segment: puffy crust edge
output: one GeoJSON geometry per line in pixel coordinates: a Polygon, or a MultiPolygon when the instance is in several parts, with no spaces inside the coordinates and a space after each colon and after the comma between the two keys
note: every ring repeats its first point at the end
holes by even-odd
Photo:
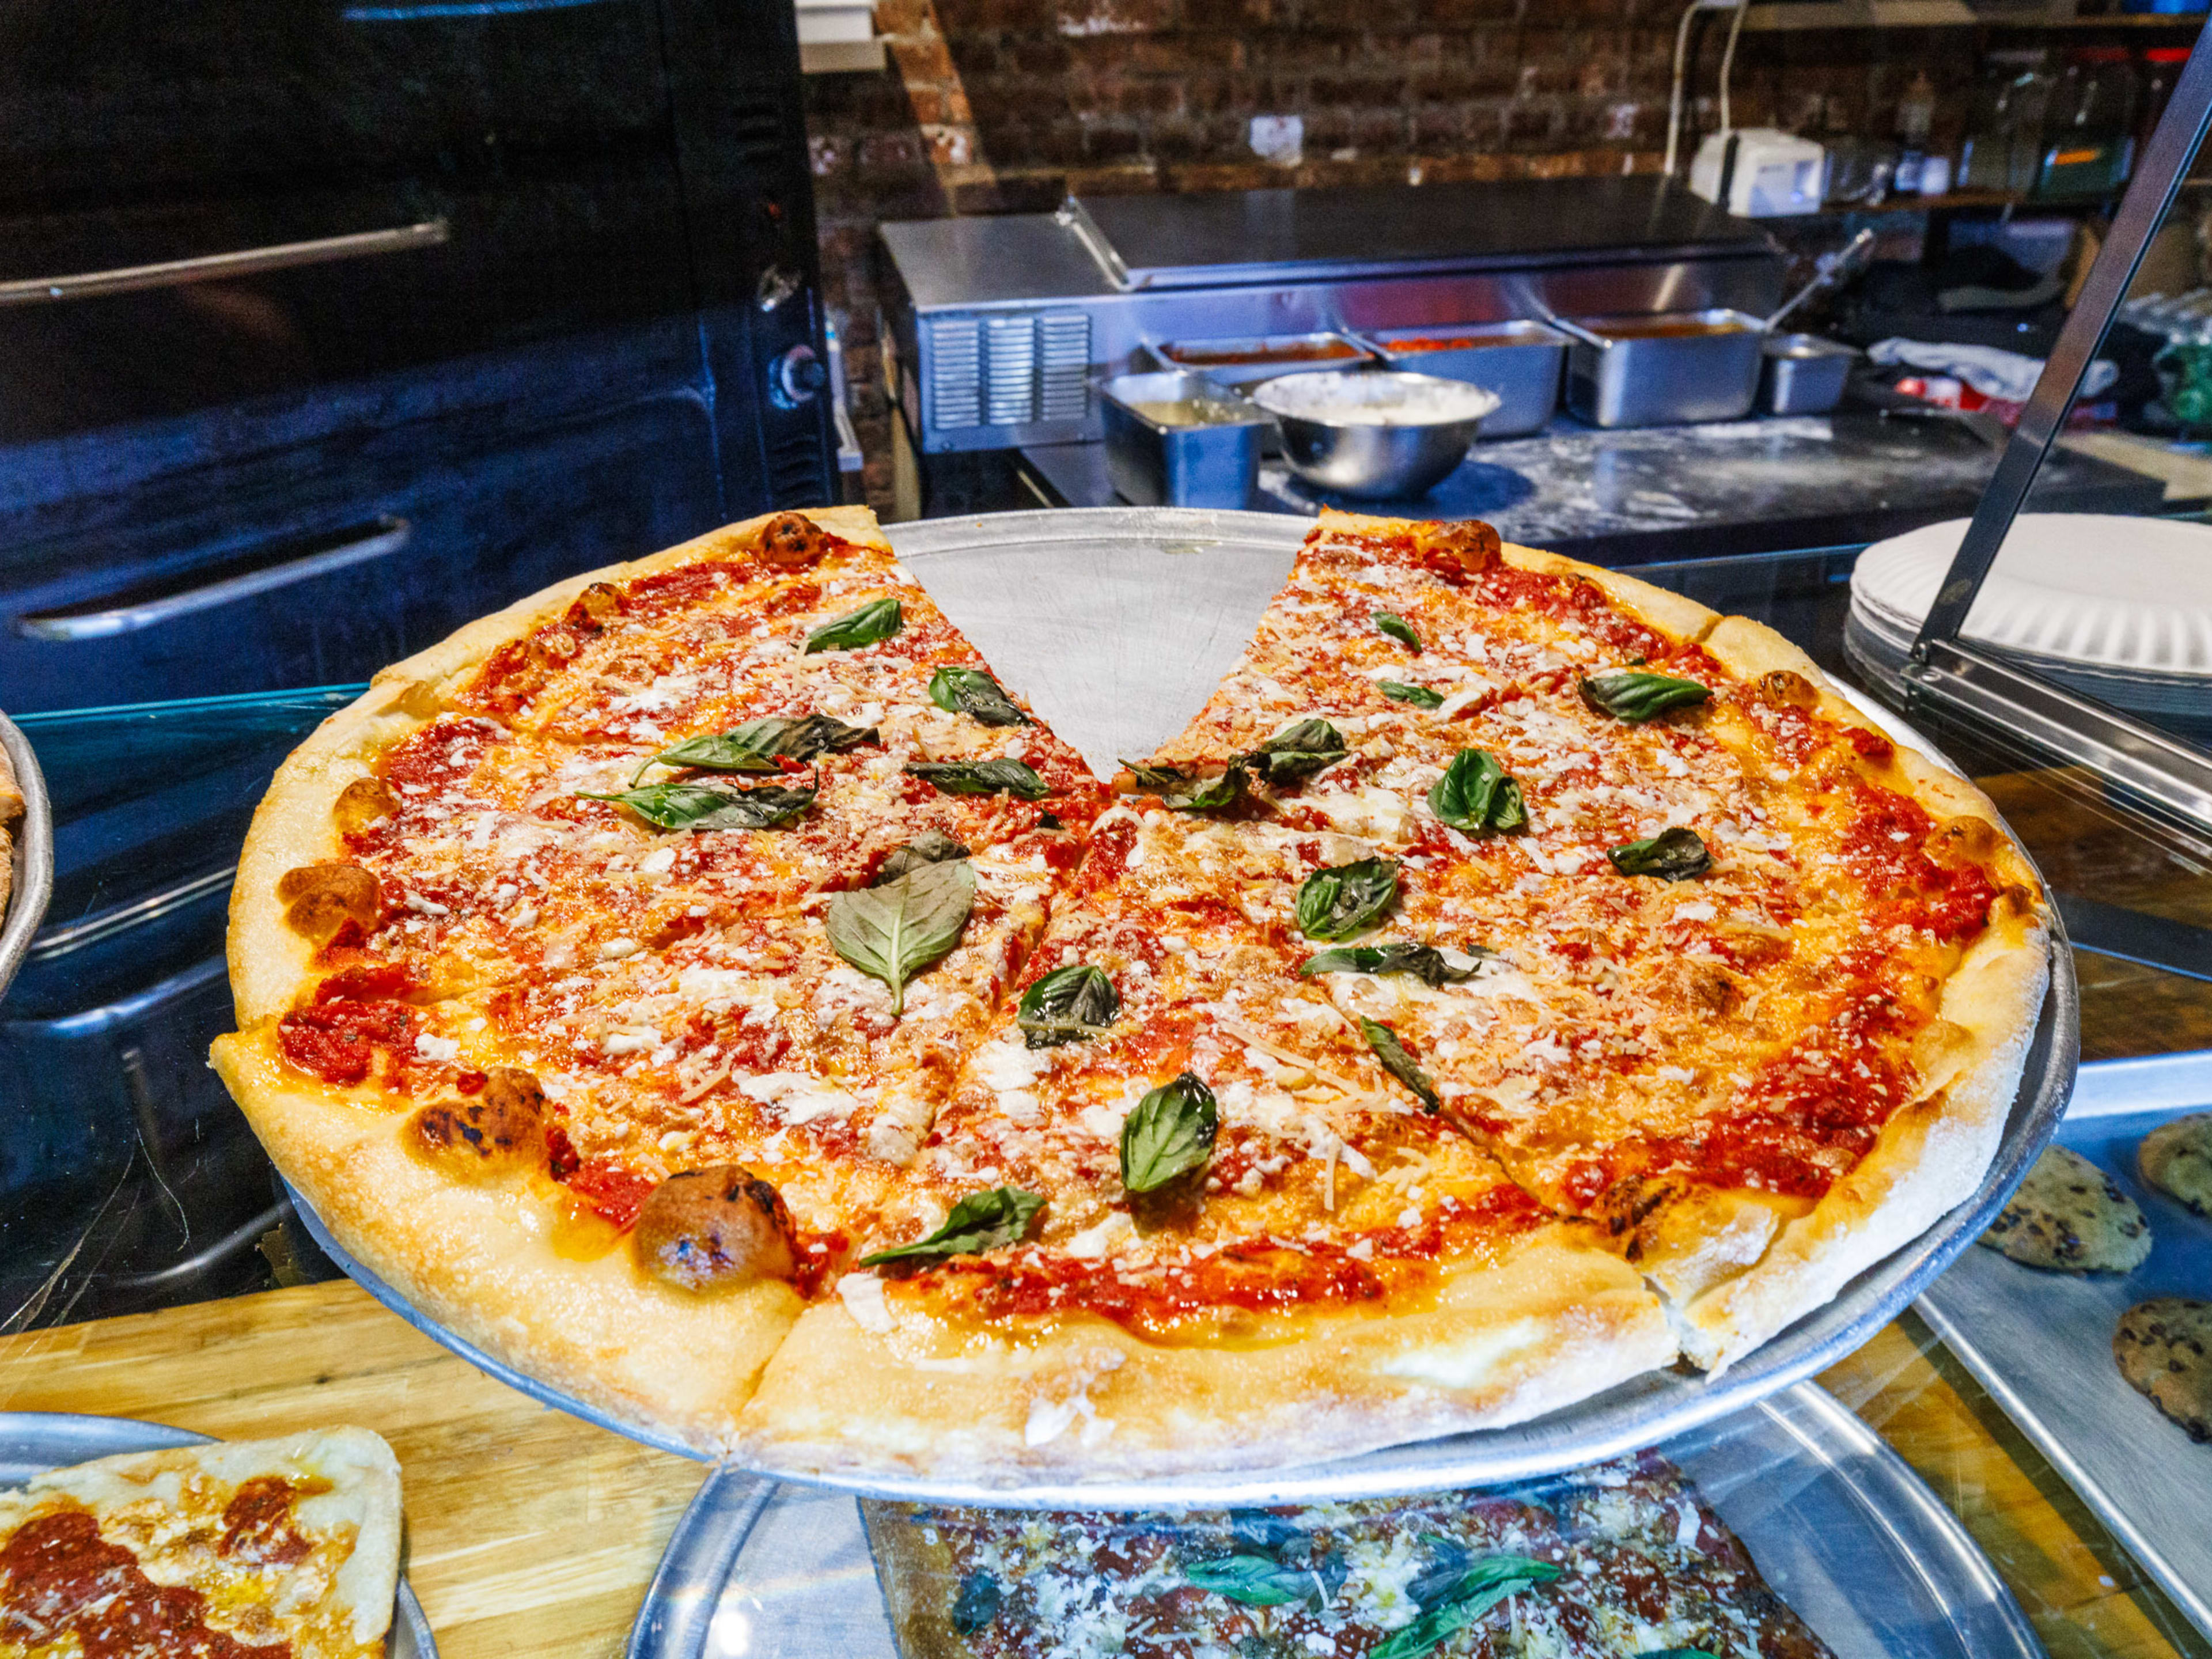
{"type": "MultiPolygon", "coordinates": [[[[745,541],[772,514],[723,528],[647,557],[576,574],[526,597],[378,673],[365,695],[326,718],[279,767],[248,828],[229,904],[228,954],[237,1024],[242,1029],[287,1010],[311,971],[315,946],[290,930],[274,896],[276,882],[289,869],[337,856],[340,844],[331,811],[345,785],[368,774],[374,756],[433,720],[458,677],[483,663],[502,646],[562,616],[585,587],[597,581],[632,580],[687,564],[725,556],[745,541]]],[[[866,508],[811,509],[804,516],[846,540],[885,550],[890,548],[866,508]]]]}
{"type": "Polygon", "coordinates": [[[283,1175],[304,1194],[342,1249],[446,1329],[489,1354],[642,1432],[674,1438],[705,1456],[727,1448],[739,1408],[802,1307],[795,1290],[777,1281],[701,1296],[659,1284],[638,1267],[625,1242],[588,1261],[562,1255],[555,1234],[559,1190],[536,1174],[485,1182],[457,1183],[414,1159],[401,1143],[406,1114],[341,1101],[284,1066],[265,1029],[217,1038],[212,1062],[283,1175]]]}
{"type": "MultiPolygon", "coordinates": [[[[1686,1355],[1717,1373],[1838,1292],[1850,1279],[1920,1235],[1974,1192],[1996,1155],[2023,1070],[2050,975],[2050,930],[2032,866],[1985,795],[1966,780],[1899,746],[1894,761],[1906,792],[1937,817],[1978,816],[2003,837],[1992,868],[2035,896],[2034,911],[2002,916],[1970,945],[1943,985],[1938,1005],[1939,1027],[1956,1028],[1928,1057],[1923,1092],[1893,1115],[1873,1150],[1808,1213],[1784,1224],[1757,1264],[1674,1310],[1686,1355]]],[[[1702,643],[1730,672],[1747,680],[1781,667],[1799,672],[1820,690],[1822,716],[1869,731],[1879,730],[1838,695],[1809,657],[1772,630],[1744,618],[1723,618],[1702,643]]]]}
{"type": "Polygon", "coordinates": [[[1503,1425],[1549,1412],[1669,1362],[1676,1345],[1662,1310],[1632,1267],[1553,1229],[1518,1244],[1503,1263],[1451,1273],[1428,1309],[1390,1314],[1322,1313],[1297,1338],[1270,1345],[1170,1346],[1149,1343],[1103,1320],[1066,1321],[988,1343],[887,1298],[896,1329],[866,1329],[840,1299],[805,1312],[741,1416],[738,1456],[748,1462],[809,1474],[956,1474],[1007,1486],[1041,1477],[1121,1479],[1318,1462],[1470,1429],[1503,1425]]]}

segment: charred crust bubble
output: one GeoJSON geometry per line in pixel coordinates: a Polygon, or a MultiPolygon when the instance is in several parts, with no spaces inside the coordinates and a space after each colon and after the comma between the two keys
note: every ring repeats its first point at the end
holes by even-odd
{"type": "Polygon", "coordinates": [[[1437,524],[1421,532],[1418,542],[1425,565],[1448,578],[1465,579],[1496,567],[1502,558],[1502,540],[1495,528],[1482,520],[1437,524]]]}
{"type": "Polygon", "coordinates": [[[770,565],[787,569],[797,568],[813,562],[826,544],[825,534],[811,520],[798,513],[781,513],[771,517],[759,531],[758,550],[763,559],[770,565]]]}
{"type": "Polygon", "coordinates": [[[285,920],[291,929],[319,944],[329,940],[349,920],[365,933],[375,927],[380,908],[380,889],[375,875],[358,865],[332,862],[299,866],[285,873],[277,884],[276,896],[287,907],[285,920]]]}
{"type": "Polygon", "coordinates": [[[1762,675],[1756,684],[1762,697],[1771,705],[1803,709],[1811,709],[1818,702],[1818,690],[1805,676],[1790,669],[1777,669],[1762,675]]]}
{"type": "Polygon", "coordinates": [[[620,592],[607,582],[593,582],[583,589],[573,604],[565,619],[568,626],[591,631],[601,629],[620,615],[622,607],[620,592]]]}
{"type": "Polygon", "coordinates": [[[1945,820],[1927,839],[1924,848],[1931,860],[1945,868],[1985,862],[1999,846],[1999,836],[1994,826],[1978,817],[1966,815],[1945,820]]]}
{"type": "Polygon", "coordinates": [[[420,1109],[408,1121],[406,1132],[410,1152],[449,1172],[492,1174],[538,1164],[545,1152],[544,1095],[532,1073],[514,1068],[495,1068],[488,1073],[482,1091],[474,1097],[432,1103],[420,1109]]]}
{"type": "Polygon", "coordinates": [[[399,801],[394,791],[380,779],[364,776],[349,782],[339,794],[333,806],[333,816],[341,834],[358,834],[398,810],[399,801]]]}
{"type": "Polygon", "coordinates": [[[640,1265],[664,1282],[694,1291],[720,1289],[766,1279],[792,1279],[797,1265],[788,1212],[775,1187],[739,1165],[726,1164],[675,1175],[662,1182],[645,1200],[633,1231],[640,1265]]]}

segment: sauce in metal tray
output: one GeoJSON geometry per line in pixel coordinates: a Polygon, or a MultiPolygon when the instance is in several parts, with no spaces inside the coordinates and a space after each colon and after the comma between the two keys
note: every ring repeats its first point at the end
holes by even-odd
{"type": "Polygon", "coordinates": [[[1691,338],[1755,331],[1755,325],[1732,319],[1676,319],[1610,322],[1601,325],[1584,325],[1592,331],[1611,338],[1691,338]]]}
{"type": "Polygon", "coordinates": [[[1300,362],[1346,360],[1363,355],[1355,348],[1341,341],[1322,342],[1285,342],[1279,345],[1261,344],[1247,349],[1212,350],[1194,347],[1171,346],[1164,353],[1173,362],[1195,367],[1229,367],[1279,362],[1300,362]]]}

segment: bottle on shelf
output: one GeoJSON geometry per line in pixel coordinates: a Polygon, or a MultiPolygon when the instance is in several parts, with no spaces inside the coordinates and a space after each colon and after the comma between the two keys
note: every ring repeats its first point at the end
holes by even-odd
{"type": "Polygon", "coordinates": [[[2045,125],[2041,155],[2033,190],[2039,198],[2058,198],[2106,195],[2117,191],[2129,177],[2135,151],[2136,78],[2127,48],[2115,46],[2090,46],[2070,50],[2059,90],[2051,101],[2045,125]]]}
{"type": "Polygon", "coordinates": [[[1920,175],[1935,112],[1935,90],[1925,71],[1917,71],[1899,106],[1894,127],[1899,151],[1893,175],[1893,188],[1900,194],[1911,195],[1920,190],[1920,175]]]}

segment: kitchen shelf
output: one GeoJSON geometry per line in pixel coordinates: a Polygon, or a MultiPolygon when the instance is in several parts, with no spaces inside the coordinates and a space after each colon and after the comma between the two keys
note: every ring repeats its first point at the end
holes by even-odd
{"type": "Polygon", "coordinates": [[[2207,14],[2127,14],[2082,16],[2056,11],[1977,12],[1960,0],[1784,0],[1779,3],[1753,3],[1746,7],[1742,27],[1746,33],[1789,32],[1827,29],[1974,27],[2040,32],[2144,31],[2171,33],[2201,30],[2207,14]]]}

